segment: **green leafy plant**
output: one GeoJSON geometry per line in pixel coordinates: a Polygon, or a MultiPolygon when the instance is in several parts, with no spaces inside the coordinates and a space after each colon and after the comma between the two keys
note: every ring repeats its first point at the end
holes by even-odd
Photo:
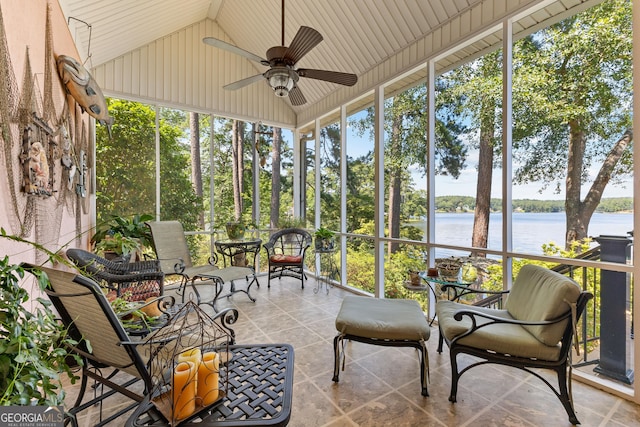
{"type": "Polygon", "coordinates": [[[125,236],[118,232],[114,233],[116,234],[106,236],[105,238],[96,243],[94,250],[99,255],[105,257],[108,252],[112,252],[120,256],[131,254],[141,250],[142,246],[140,240],[137,238],[125,236]]]}
{"type": "Polygon", "coordinates": [[[90,241],[97,245],[104,240],[110,237],[114,237],[118,234],[125,238],[137,239],[138,246],[142,248],[152,248],[153,242],[151,233],[145,222],[155,219],[152,215],[146,214],[139,215],[137,214],[131,217],[123,217],[116,215],[112,215],[110,219],[101,224],[96,227],[96,232],[90,241]]]}
{"type": "Polygon", "coordinates": [[[158,322],[158,317],[149,315],[143,308],[146,304],[138,302],[129,301],[130,293],[126,292],[124,294],[110,301],[110,305],[120,320],[125,329],[130,330],[148,328],[158,322]]]}
{"type": "Polygon", "coordinates": [[[315,231],[314,236],[319,239],[330,239],[334,237],[335,236],[334,232],[326,228],[322,227],[320,227],[315,231]]]}
{"type": "Polygon", "coordinates": [[[292,228],[306,228],[306,221],[304,218],[287,216],[279,219],[278,223],[279,229],[292,228]]]}
{"type": "Polygon", "coordinates": [[[321,227],[316,230],[314,234],[315,238],[315,247],[317,251],[328,251],[333,250],[334,244],[334,239],[335,233],[327,228],[321,227]]]}
{"type": "MultiPolygon", "coordinates": [[[[26,272],[31,271],[36,278],[40,289],[45,289],[49,283],[46,274],[38,270],[13,263],[6,255],[0,262],[0,405],[62,405],[65,395],[61,381],[61,374],[67,374],[73,384],[78,378],[73,373],[68,363],[69,357],[73,358],[78,365],[82,364],[81,358],[69,351],[69,347],[79,345],[67,333],[66,329],[56,318],[51,308],[51,301],[38,297],[30,304],[28,291],[21,286],[26,272]],[[28,309],[31,304],[34,308],[28,309]]],[[[4,229],[0,229],[0,235],[5,238],[30,244],[38,249],[45,250],[51,259],[57,259],[57,255],[36,244],[12,235],[7,235],[4,229]]]]}

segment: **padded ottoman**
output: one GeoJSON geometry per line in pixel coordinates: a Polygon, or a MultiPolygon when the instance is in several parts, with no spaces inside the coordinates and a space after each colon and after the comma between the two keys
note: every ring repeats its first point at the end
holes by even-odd
{"type": "Polygon", "coordinates": [[[382,299],[360,296],[346,296],[343,300],[341,307],[336,319],[336,328],[339,333],[334,339],[334,354],[335,360],[333,381],[338,383],[340,359],[342,356],[344,369],[344,339],[348,339],[369,344],[386,346],[411,347],[418,349],[420,356],[422,396],[428,396],[426,381],[428,373],[428,355],[425,342],[430,338],[430,328],[426,318],[419,304],[414,300],[382,299]]]}

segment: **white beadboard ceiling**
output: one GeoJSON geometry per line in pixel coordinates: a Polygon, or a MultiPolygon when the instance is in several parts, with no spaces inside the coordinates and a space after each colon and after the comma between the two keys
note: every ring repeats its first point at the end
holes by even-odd
{"type": "MultiPolygon", "coordinates": [[[[294,107],[272,94],[264,82],[253,83],[263,87],[239,89],[238,94],[224,94],[209,85],[220,86],[265,71],[266,67],[242,58],[235,58],[199,41],[205,35],[221,38],[245,50],[263,57],[268,48],[281,44],[281,0],[59,0],[83,61],[95,73],[106,94],[150,100],[154,102],[239,117],[246,117],[296,126],[309,119],[325,113],[346,100],[354,99],[374,86],[395,78],[427,57],[450,44],[460,43],[500,22],[504,17],[532,7],[536,9],[518,20],[514,27],[515,32],[526,32],[597,3],[597,0],[285,0],[285,45],[289,44],[301,25],[310,26],[322,34],[325,39],[298,63],[297,67],[324,69],[355,73],[360,81],[352,88],[310,79],[301,79],[299,85],[308,101],[305,105],[294,107]],[[147,81],[159,77],[153,69],[161,67],[186,71],[179,78],[195,80],[183,90],[171,87],[174,83],[147,81]],[[262,104],[259,109],[248,108],[239,104],[258,101],[262,104]],[[168,64],[157,61],[192,61],[193,64],[168,64]],[[219,65],[222,61],[234,63],[240,60],[243,66],[219,65]],[[274,116],[267,113],[271,108],[284,111],[274,116]],[[216,95],[218,101],[200,99],[216,95]]],[[[475,41],[442,62],[441,69],[500,43],[500,34],[493,33],[475,41]]],[[[415,75],[406,79],[407,84],[415,83],[415,75]]],[[[402,88],[403,84],[396,81],[393,88],[402,88]]]]}

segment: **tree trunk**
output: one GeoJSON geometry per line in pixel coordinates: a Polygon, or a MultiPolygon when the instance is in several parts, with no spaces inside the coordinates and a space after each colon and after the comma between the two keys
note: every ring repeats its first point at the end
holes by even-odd
{"type": "MultiPolygon", "coordinates": [[[[199,114],[191,111],[189,117],[190,135],[190,139],[192,170],[192,181],[196,195],[203,198],[202,170],[201,166],[200,147],[199,120],[199,114]]],[[[205,223],[204,211],[202,209],[199,215],[199,221],[201,229],[204,229],[205,223]]]]}
{"type": "MultiPolygon", "coordinates": [[[[494,116],[494,105],[491,99],[484,99],[481,114],[482,116],[480,134],[477,184],[476,195],[476,202],[472,235],[472,247],[487,248],[488,240],[493,167],[493,141],[495,129],[494,116]]],[[[486,252],[473,252],[473,256],[480,257],[486,257],[486,252]]]]}
{"type": "MultiPolygon", "coordinates": [[[[389,180],[389,214],[388,216],[389,238],[400,238],[400,216],[401,196],[402,170],[396,167],[391,167],[389,180]]],[[[401,154],[401,143],[400,139],[402,120],[402,115],[398,114],[393,119],[391,140],[391,158],[398,158],[401,154]]],[[[395,253],[399,247],[398,242],[389,242],[388,247],[389,254],[395,253]]]]}
{"type": "Polygon", "coordinates": [[[242,157],[243,159],[243,137],[244,123],[234,120],[232,127],[232,180],[234,204],[234,217],[237,222],[241,219],[243,209],[242,202],[242,188],[243,166],[242,157]]]}
{"type": "Polygon", "coordinates": [[[272,159],[271,195],[270,212],[270,228],[275,229],[279,226],[278,221],[279,223],[281,180],[281,147],[282,133],[281,128],[273,128],[272,159]]]}
{"type": "Polygon", "coordinates": [[[588,228],[590,220],[595,210],[601,201],[604,190],[610,179],[616,165],[633,139],[632,129],[628,129],[614,145],[606,157],[584,200],[581,202],[580,195],[585,148],[586,140],[577,120],[569,121],[570,135],[566,184],[566,199],[565,203],[566,219],[565,249],[569,249],[572,242],[588,237],[588,228]]]}

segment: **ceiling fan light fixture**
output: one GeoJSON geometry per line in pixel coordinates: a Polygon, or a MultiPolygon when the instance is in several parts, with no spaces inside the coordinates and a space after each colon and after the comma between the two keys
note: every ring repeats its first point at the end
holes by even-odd
{"type": "Polygon", "coordinates": [[[274,91],[277,97],[284,97],[288,96],[289,92],[294,86],[295,82],[288,71],[289,70],[281,70],[273,69],[268,78],[269,84],[274,91]]]}

